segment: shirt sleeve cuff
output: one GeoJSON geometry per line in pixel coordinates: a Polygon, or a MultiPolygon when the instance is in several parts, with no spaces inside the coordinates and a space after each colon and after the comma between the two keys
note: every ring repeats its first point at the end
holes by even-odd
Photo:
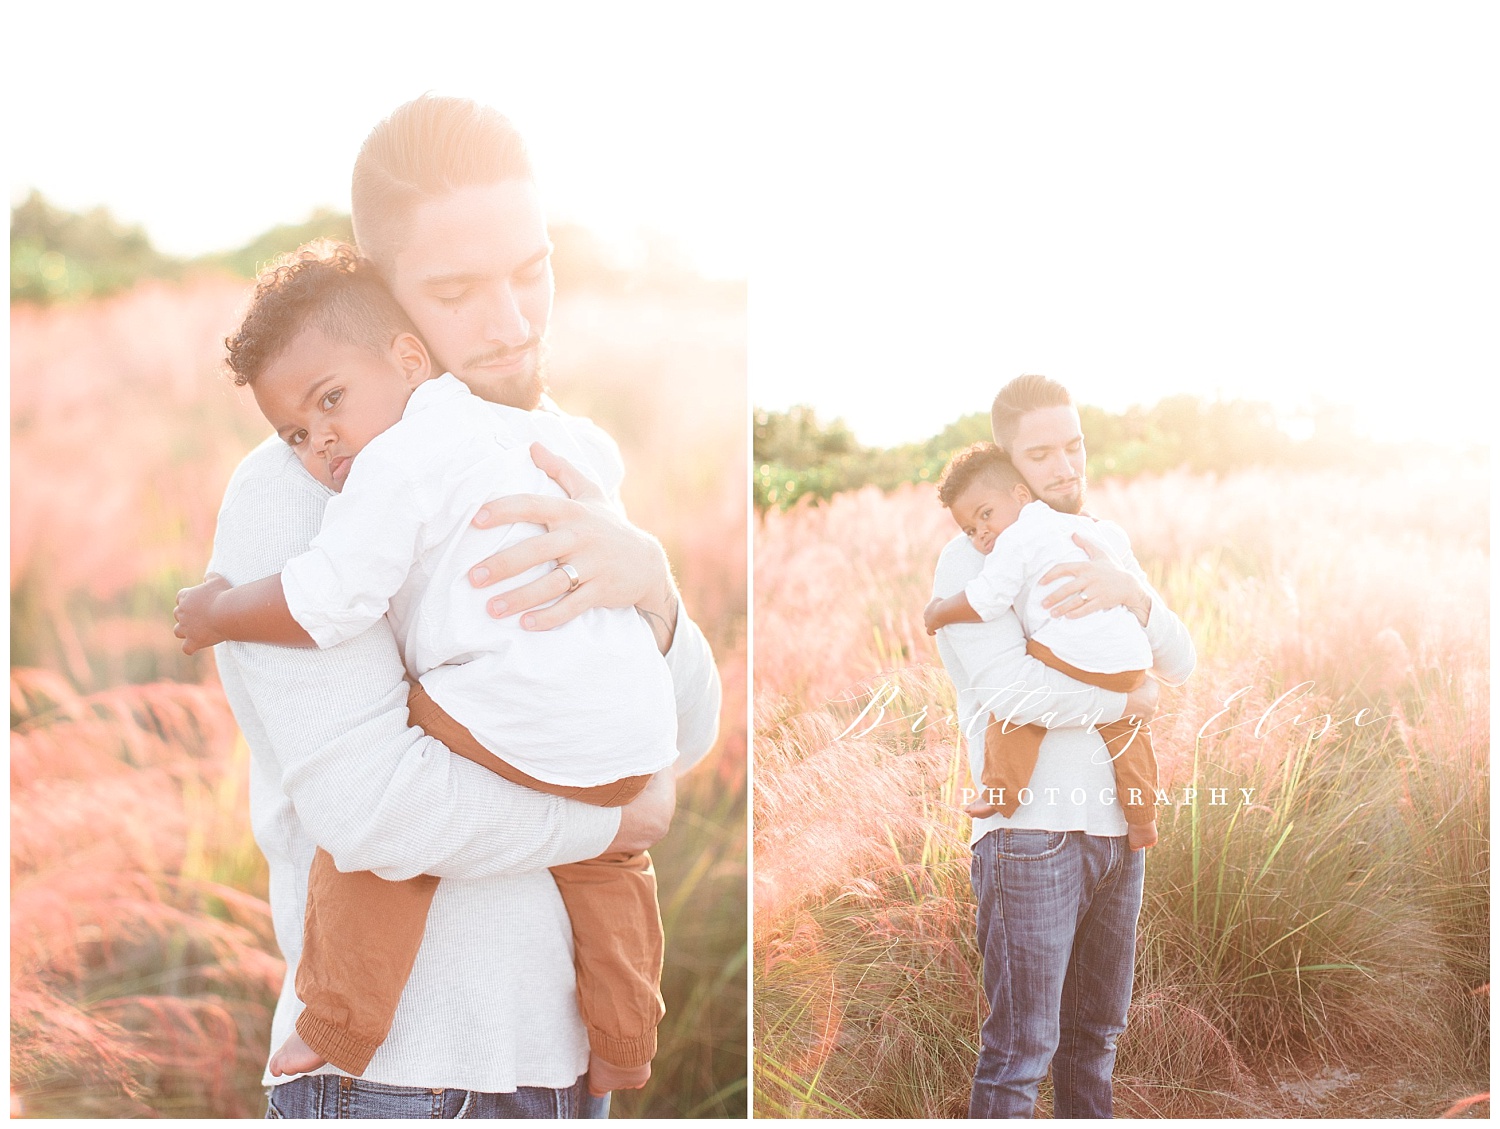
{"type": "Polygon", "coordinates": [[[559,845],[559,857],[554,866],[595,858],[604,853],[618,832],[622,817],[620,807],[598,807],[579,802],[568,802],[563,805],[562,827],[559,845]]]}
{"type": "Polygon", "coordinates": [[[1099,693],[1100,697],[1100,711],[1098,715],[1098,724],[1105,724],[1121,720],[1125,713],[1127,701],[1127,694],[1100,689],[1099,693]]]}
{"type": "Polygon", "coordinates": [[[993,588],[981,574],[966,585],[962,591],[972,610],[986,622],[992,620],[1010,604],[997,608],[993,588]]]}
{"type": "Polygon", "coordinates": [[[372,625],[374,620],[354,609],[354,614],[347,617],[330,616],[322,610],[324,604],[317,596],[330,590],[328,575],[319,575],[311,552],[289,560],[281,573],[282,588],[289,614],[310,637],[319,649],[327,649],[360,635],[372,625]]]}

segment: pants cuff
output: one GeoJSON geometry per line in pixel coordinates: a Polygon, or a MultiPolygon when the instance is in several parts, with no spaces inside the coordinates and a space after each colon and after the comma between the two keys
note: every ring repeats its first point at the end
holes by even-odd
{"type": "Polygon", "coordinates": [[[593,1053],[613,1065],[625,1068],[642,1066],[650,1063],[657,1050],[657,1033],[654,1027],[644,1035],[634,1038],[615,1037],[593,1028],[588,1031],[590,1048],[593,1053]]]}
{"type": "Polygon", "coordinates": [[[362,1041],[354,1038],[346,1031],[325,1020],[318,1018],[308,1009],[304,1009],[297,1019],[295,1026],[297,1033],[307,1045],[327,1061],[341,1070],[356,1076],[362,1075],[380,1042],[362,1041]]]}

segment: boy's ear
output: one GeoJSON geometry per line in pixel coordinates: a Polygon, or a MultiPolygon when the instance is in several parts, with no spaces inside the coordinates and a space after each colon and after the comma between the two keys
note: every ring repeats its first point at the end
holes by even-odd
{"type": "Polygon", "coordinates": [[[391,346],[392,354],[406,379],[408,386],[413,388],[432,377],[431,361],[426,349],[420,339],[410,332],[403,332],[394,339],[391,346]]]}
{"type": "Polygon", "coordinates": [[[1028,504],[1034,500],[1034,496],[1028,486],[1023,482],[1015,484],[1012,492],[1017,501],[1023,505],[1028,504]]]}

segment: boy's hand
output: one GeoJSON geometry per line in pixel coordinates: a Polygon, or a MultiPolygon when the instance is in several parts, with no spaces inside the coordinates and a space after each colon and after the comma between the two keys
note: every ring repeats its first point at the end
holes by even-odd
{"type": "Polygon", "coordinates": [[[489,600],[488,611],[496,618],[519,614],[553,599],[558,602],[524,617],[520,623],[527,630],[544,630],[560,625],[591,607],[627,608],[634,606],[644,613],[663,653],[669,649],[677,618],[677,596],[664,550],[655,538],[627,522],[614,510],[598,487],[573,465],[537,443],[530,448],[535,463],[567,492],[567,499],[533,495],[514,495],[491,500],[477,512],[472,524],[484,528],[521,521],[544,525],[548,531],[481,561],[470,570],[471,583],[482,588],[551,559],[570,566],[577,575],[577,584],[562,568],[489,600]]]}
{"type": "Polygon", "coordinates": [[[1158,841],[1157,823],[1153,820],[1145,824],[1129,823],[1127,830],[1127,840],[1129,849],[1133,851],[1148,849],[1156,845],[1158,841]]]}
{"type": "Polygon", "coordinates": [[[935,636],[937,630],[943,625],[937,622],[937,610],[943,601],[939,598],[933,598],[925,608],[923,613],[924,625],[929,636],[935,636]]]}
{"type": "Polygon", "coordinates": [[[176,598],[174,636],[184,640],[183,652],[190,655],[201,649],[223,642],[225,638],[214,630],[212,622],[213,604],[218,595],[232,587],[225,578],[217,574],[209,574],[202,584],[180,590],[176,598]]]}

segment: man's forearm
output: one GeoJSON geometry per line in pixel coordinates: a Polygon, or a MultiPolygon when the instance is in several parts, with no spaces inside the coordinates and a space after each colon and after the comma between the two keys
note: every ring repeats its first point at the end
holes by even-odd
{"type": "Polygon", "coordinates": [[[442,877],[471,878],[538,869],[591,857],[604,849],[618,828],[619,812],[544,795],[509,782],[446,750],[440,743],[407,725],[404,682],[397,667],[386,680],[369,661],[390,637],[383,620],[371,633],[326,651],[277,651],[258,645],[228,644],[239,679],[253,703],[254,719],[275,750],[281,769],[281,790],[289,797],[308,835],[331,854],[340,870],[370,870],[392,881],[424,873],[442,877]]]}
{"type": "Polygon", "coordinates": [[[715,745],[718,733],[722,698],[721,682],[710,646],[691,616],[684,609],[680,614],[671,647],[664,657],[672,678],[677,713],[677,746],[679,757],[675,770],[681,774],[700,761],[715,745]]]}
{"type": "Polygon", "coordinates": [[[1170,685],[1178,685],[1186,681],[1196,667],[1196,649],[1189,632],[1179,617],[1169,609],[1159,595],[1148,595],[1150,614],[1145,626],[1147,638],[1151,645],[1154,663],[1153,673],[1160,681],[1170,685]]]}
{"type": "Polygon", "coordinates": [[[680,605],[680,598],[669,572],[659,589],[644,601],[637,602],[636,609],[648,624],[661,654],[666,655],[671,648],[675,636],[680,605]]]}
{"type": "Polygon", "coordinates": [[[1125,695],[1085,685],[1047,666],[1025,653],[1026,641],[1012,612],[982,625],[956,624],[945,632],[972,684],[967,689],[974,694],[978,709],[1012,725],[1039,724],[1046,728],[1078,726],[1119,720],[1125,708],[1125,695]]]}
{"type": "MultiPolygon", "coordinates": [[[[476,878],[537,869],[594,856],[605,848],[619,827],[619,812],[531,792],[461,759],[407,724],[405,670],[386,619],[361,635],[327,651],[280,649],[232,642],[219,648],[220,676],[268,791],[290,800],[307,835],[330,851],[341,869],[371,869],[389,879],[424,873],[456,878],[476,878]]],[[[284,443],[269,440],[235,473],[216,532],[214,569],[233,583],[277,573],[318,531],[327,495],[300,471],[284,443]]]]}

